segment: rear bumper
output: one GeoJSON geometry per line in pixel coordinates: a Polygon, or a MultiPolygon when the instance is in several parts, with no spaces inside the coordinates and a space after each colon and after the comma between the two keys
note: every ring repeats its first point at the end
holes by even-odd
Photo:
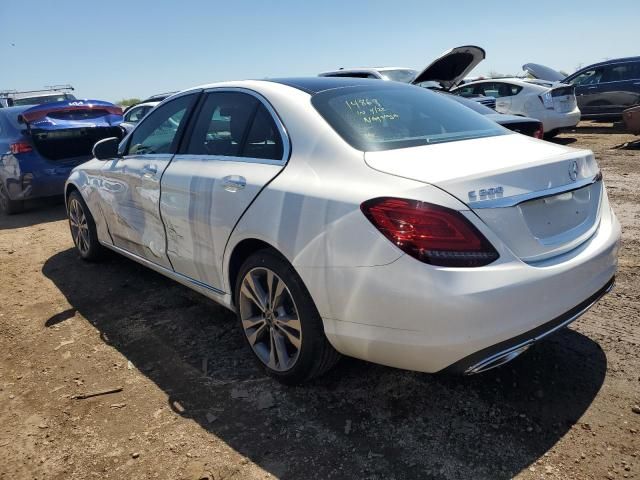
{"type": "Polygon", "coordinates": [[[467,374],[465,375],[481,373],[504,364],[514,359],[535,343],[544,338],[567,326],[589,310],[597,301],[612,290],[616,279],[612,278],[596,293],[567,312],[546,323],[513,338],[474,353],[466,357],[443,370],[444,373],[467,374]]]}
{"type": "Polygon", "coordinates": [[[574,309],[592,303],[592,299],[599,296],[616,273],[621,227],[608,207],[592,237],[572,251],[534,265],[521,262],[501,246],[501,258],[493,264],[480,268],[458,269],[431,267],[405,255],[389,265],[373,267],[332,269],[299,270],[320,310],[328,339],[338,351],[346,355],[394,367],[425,372],[438,372],[460,362],[460,366],[451,368],[464,371],[492,355],[518,345],[521,338],[536,339],[573,316],[574,309]]]}
{"type": "Polygon", "coordinates": [[[52,166],[31,171],[24,171],[19,174],[5,179],[7,189],[10,199],[17,201],[60,195],[64,194],[64,186],[66,181],[75,165],[66,165],[62,166],[52,166]]]}
{"type": "Polygon", "coordinates": [[[559,113],[552,110],[545,110],[540,119],[542,121],[545,134],[546,133],[555,130],[575,127],[579,123],[581,116],[580,110],[576,108],[575,110],[565,113],[559,113]]]}

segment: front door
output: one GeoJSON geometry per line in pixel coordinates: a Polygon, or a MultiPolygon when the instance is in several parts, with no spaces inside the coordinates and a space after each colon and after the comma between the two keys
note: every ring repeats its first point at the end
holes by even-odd
{"type": "Polygon", "coordinates": [[[198,94],[193,93],[176,98],[161,106],[144,119],[131,134],[125,147],[122,157],[107,161],[102,169],[102,180],[100,190],[109,230],[114,245],[164,267],[171,268],[166,252],[166,239],[159,209],[160,189],[160,178],[172,159],[191,106],[198,94]]]}
{"type": "Polygon", "coordinates": [[[215,89],[206,93],[190,136],[167,169],[162,181],[161,211],[167,234],[167,252],[175,271],[219,290],[223,290],[222,261],[227,240],[239,219],[264,186],[281,171],[288,157],[289,148],[286,134],[274,110],[258,96],[248,91],[235,89],[215,89]]]}

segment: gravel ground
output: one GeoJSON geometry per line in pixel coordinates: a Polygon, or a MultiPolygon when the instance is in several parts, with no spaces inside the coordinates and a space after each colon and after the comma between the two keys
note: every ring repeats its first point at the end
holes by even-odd
{"type": "Polygon", "coordinates": [[[505,367],[472,378],[448,377],[401,371],[346,358],[327,376],[303,387],[286,388],[263,376],[249,357],[231,314],[199,295],[115,254],[100,264],[81,263],[74,252],[61,204],[42,204],[21,215],[0,219],[0,479],[160,478],[164,479],[353,478],[388,479],[544,479],[640,478],[640,414],[633,409],[640,403],[640,289],[638,264],[640,259],[640,147],[622,144],[635,139],[607,124],[582,123],[576,131],[559,136],[556,142],[594,149],[602,168],[611,200],[624,229],[617,287],[569,329],[565,329],[505,367]],[[84,399],[74,398],[79,394],[117,388],[121,391],[84,399]]]}

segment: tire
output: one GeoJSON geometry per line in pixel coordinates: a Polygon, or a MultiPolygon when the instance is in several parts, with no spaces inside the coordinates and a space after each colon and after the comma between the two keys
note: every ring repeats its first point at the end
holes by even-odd
{"type": "Polygon", "coordinates": [[[72,238],[77,251],[82,259],[86,261],[94,261],[102,258],[105,251],[104,247],[99,243],[95,223],[90,211],[87,206],[84,200],[78,191],[74,191],[67,197],[67,214],[72,238]]]}
{"type": "Polygon", "coordinates": [[[246,343],[255,358],[270,376],[285,384],[294,385],[308,381],[325,373],[335,365],[340,358],[340,354],[332,347],[325,335],[322,320],[312,299],[297,272],[282,256],[271,250],[260,250],[249,257],[240,268],[235,287],[235,304],[237,308],[238,321],[246,343]]]}
{"type": "Polygon", "coordinates": [[[4,183],[0,179],[0,210],[7,215],[11,215],[19,213],[24,210],[24,201],[16,201],[10,199],[4,183]]]}
{"type": "Polygon", "coordinates": [[[544,133],[544,139],[551,139],[557,136],[560,132],[558,129],[554,129],[556,130],[552,130],[546,133],[544,133]]]}

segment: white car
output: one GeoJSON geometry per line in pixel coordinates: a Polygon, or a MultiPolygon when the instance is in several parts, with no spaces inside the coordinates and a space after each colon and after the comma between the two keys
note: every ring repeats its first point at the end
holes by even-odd
{"type": "Polygon", "coordinates": [[[574,149],[515,134],[445,96],[416,86],[365,79],[313,78],[226,82],[190,89],[170,97],[146,116],[124,140],[106,139],[94,145],[94,159],[73,169],[66,186],[66,202],[72,236],[81,258],[94,261],[106,247],[190,287],[236,312],[248,346],[267,373],[286,383],[299,383],[326,372],[343,354],[395,367],[426,372],[451,371],[476,374],[516,357],[536,341],[576,319],[613,286],[621,230],[609,204],[599,168],[591,151],[574,149]]]}
{"type": "Polygon", "coordinates": [[[126,131],[124,132],[129,133],[137,123],[141,120],[156,106],[161,102],[153,101],[155,102],[145,102],[137,104],[127,109],[124,113],[123,118],[123,122],[119,125],[126,131]]]}
{"type": "Polygon", "coordinates": [[[580,120],[580,111],[577,105],[574,87],[570,85],[560,84],[551,87],[516,78],[501,78],[499,79],[489,79],[470,82],[452,90],[451,93],[467,97],[482,95],[490,96],[496,99],[495,111],[515,115],[521,115],[538,119],[542,122],[545,134],[548,138],[554,136],[564,129],[575,127],[580,120]]]}

